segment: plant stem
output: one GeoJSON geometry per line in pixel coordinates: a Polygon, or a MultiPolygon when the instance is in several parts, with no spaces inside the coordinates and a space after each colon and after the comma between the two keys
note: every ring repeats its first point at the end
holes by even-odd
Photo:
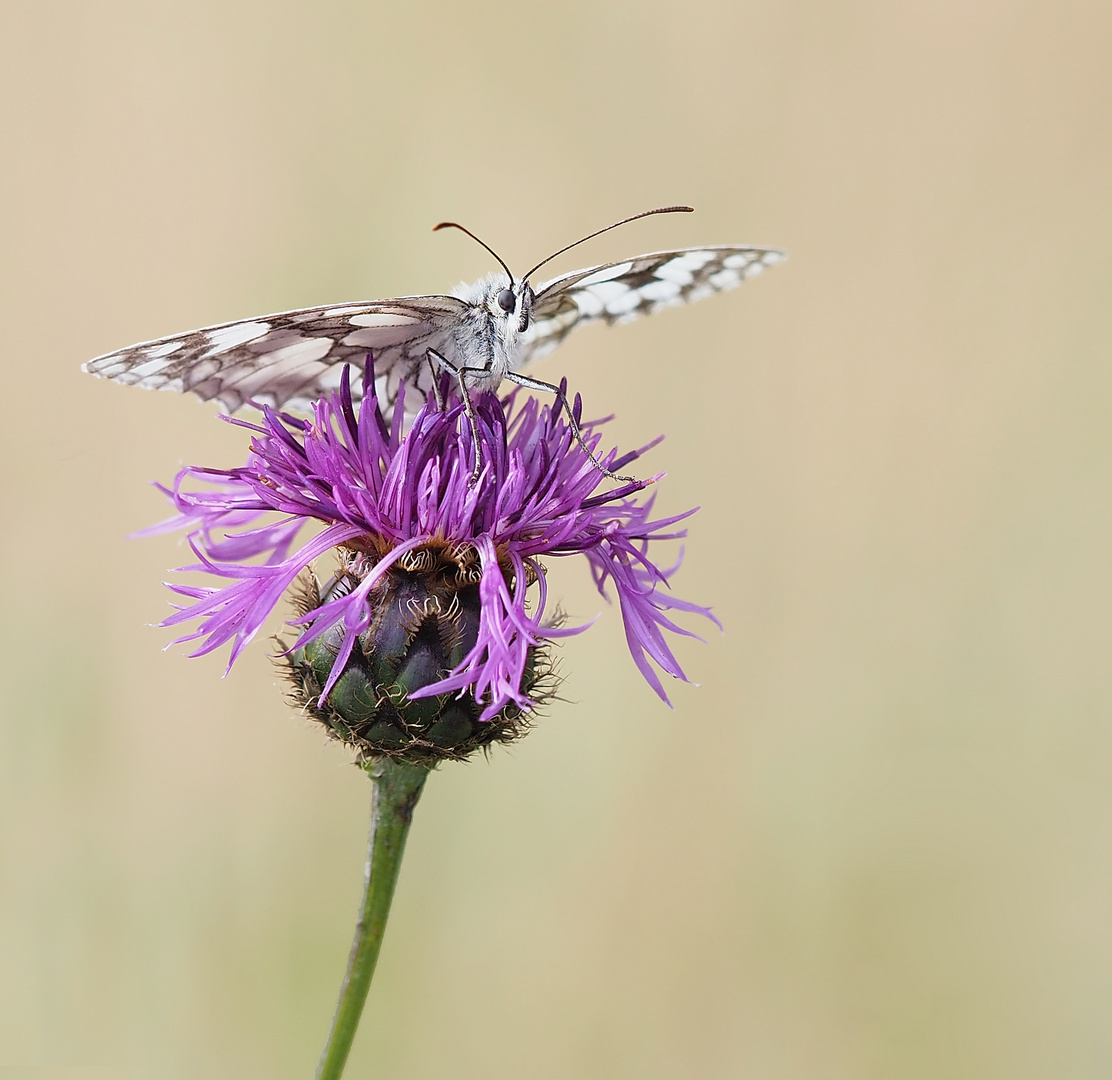
{"type": "Polygon", "coordinates": [[[363,766],[372,779],[372,808],[363,900],[346,973],[342,984],[330,1034],[318,1065],[317,1080],[340,1080],[350,1050],[375,968],[397,879],[414,808],[421,794],[429,769],[380,757],[363,766]]]}

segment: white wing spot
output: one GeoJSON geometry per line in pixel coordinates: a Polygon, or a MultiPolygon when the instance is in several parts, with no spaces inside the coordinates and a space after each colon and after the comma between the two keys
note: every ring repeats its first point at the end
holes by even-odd
{"type": "Polygon", "coordinates": [[[156,375],[163,371],[171,362],[167,359],[156,357],[138,365],[132,369],[132,373],[140,378],[156,375]]]}
{"type": "Polygon", "coordinates": [[[295,361],[300,362],[313,361],[321,359],[327,354],[333,344],[331,338],[304,338],[264,354],[267,367],[272,365],[295,361]]]}
{"type": "Polygon", "coordinates": [[[195,387],[209,378],[220,370],[220,363],[207,357],[189,368],[186,373],[190,387],[195,387]]]}
{"type": "Polygon", "coordinates": [[[616,302],[619,298],[627,295],[632,291],[627,285],[619,281],[604,281],[593,285],[585,291],[595,297],[609,310],[612,303],[616,302]]]}
{"type": "Polygon", "coordinates": [[[530,354],[530,359],[540,359],[550,354],[557,348],[560,343],[560,338],[550,338],[541,342],[533,348],[530,354]]]}
{"type": "MultiPolygon", "coordinates": [[[[682,269],[691,272],[695,272],[701,269],[716,257],[716,253],[712,251],[697,250],[683,253],[678,257],[665,265],[669,268],[682,269]]],[[[661,276],[659,269],[656,276],[661,276]]]]}
{"type": "Polygon", "coordinates": [[[117,379],[129,370],[129,365],[127,361],[118,362],[98,369],[94,369],[96,374],[109,379],[117,379]]]}
{"type": "Polygon", "coordinates": [[[641,305],[642,299],[641,295],[638,291],[630,289],[625,294],[614,298],[606,304],[607,312],[614,315],[627,315],[634,311],[641,305]]]}
{"type": "Polygon", "coordinates": [[[632,268],[632,262],[628,261],[614,266],[606,267],[581,279],[576,283],[575,288],[586,288],[609,282],[628,273],[632,268]]]}
{"type": "Polygon", "coordinates": [[[183,347],[185,343],[180,340],[176,340],[157,345],[144,350],[144,355],[152,359],[164,357],[169,355],[177,351],[183,347]]]}
{"type": "Polygon", "coordinates": [[[604,309],[603,302],[592,292],[584,290],[573,294],[574,301],[582,317],[591,318],[599,316],[604,309]]]}
{"type": "Polygon", "coordinates": [[[218,355],[235,347],[252,341],[269,332],[271,328],[269,322],[251,321],[214,329],[207,333],[210,348],[202,355],[206,358],[218,355]]]}
{"type": "Polygon", "coordinates": [[[699,267],[692,268],[685,264],[682,257],[674,259],[659,266],[654,272],[654,276],[661,280],[668,281],[680,286],[687,286],[693,282],[693,271],[699,267]]]}
{"type": "Polygon", "coordinates": [[[267,357],[288,346],[307,340],[317,340],[317,335],[306,335],[296,328],[284,327],[273,331],[247,344],[246,349],[251,353],[267,357]]]}
{"type": "Polygon", "coordinates": [[[340,386],[344,370],[344,366],[339,364],[335,364],[326,368],[319,377],[317,385],[322,393],[338,390],[340,386]]]}
{"type": "Polygon", "coordinates": [[[637,290],[641,297],[650,302],[664,302],[675,299],[680,295],[680,284],[670,280],[656,280],[642,286],[637,290]]]}
{"type": "Polygon", "coordinates": [[[711,275],[708,280],[716,289],[723,290],[729,289],[735,287],[741,283],[741,277],[736,269],[722,269],[711,275]]]}
{"type": "MultiPolygon", "coordinates": [[[[382,327],[409,327],[420,321],[408,316],[399,314],[383,313],[353,314],[348,321],[354,326],[371,328],[382,327]]],[[[346,314],[342,311],[328,312],[328,314],[346,314]]]]}
{"type": "Polygon", "coordinates": [[[342,339],[342,344],[348,346],[382,349],[405,342],[414,336],[413,324],[403,326],[371,327],[354,330],[342,339]]]}

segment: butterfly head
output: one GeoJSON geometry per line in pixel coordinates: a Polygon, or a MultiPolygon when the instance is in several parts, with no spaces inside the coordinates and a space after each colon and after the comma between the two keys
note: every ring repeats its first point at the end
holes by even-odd
{"type": "Polygon", "coordinates": [[[510,284],[499,289],[494,297],[494,308],[502,313],[509,321],[511,316],[517,316],[517,334],[523,334],[528,330],[531,323],[534,292],[527,281],[515,282],[511,280],[510,284]]]}
{"type": "Polygon", "coordinates": [[[640,218],[662,213],[691,212],[691,206],[669,206],[650,210],[616,222],[575,241],[544,259],[519,279],[515,279],[507,263],[487,244],[465,227],[455,222],[441,222],[433,227],[433,231],[449,228],[458,229],[476,241],[496,259],[507,275],[503,279],[494,274],[457,294],[471,303],[481,305],[501,326],[506,349],[510,349],[517,344],[517,338],[527,333],[531,326],[535,296],[528,279],[538,270],[559,255],[598,235],[640,218]]]}

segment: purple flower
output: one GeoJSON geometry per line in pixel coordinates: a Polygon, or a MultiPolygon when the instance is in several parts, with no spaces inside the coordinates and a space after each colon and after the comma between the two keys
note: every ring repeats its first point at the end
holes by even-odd
{"type": "MultiPolygon", "coordinates": [[[[618,598],[633,661],[663,701],[668,700],[655,667],[681,680],[686,678],[667,642],[667,633],[694,636],[671,621],[675,610],[714,619],[709,610],[671,596],[667,586],[680,561],[662,569],[650,555],[655,543],[685,536],[673,527],[692,512],[653,520],[652,499],[640,493],[659,477],[595,494],[604,477],[579,445],[558,404],[486,394],[475,398],[481,466],[478,482],[470,484],[476,447],[460,401],[450,398],[444,411],[428,402],[403,434],[401,397],[388,425],[373,392],[354,408],[347,369],[339,392],[315,403],[312,422],[263,408],[258,424],[224,418],[253,432],[247,464],[231,471],[186,467],[166,492],[179,514],[143,534],[183,529],[199,562],[182,570],[207,572],[227,582],[221,586],[172,584],[168,587],[190,600],[162,625],[197,624],[181,641],[203,638],[197,656],[231,642],[229,667],[294,583],[300,591],[299,637],[286,652],[303,658],[315,643],[328,645],[311,704],[323,709],[355,658],[369,656],[368,634],[402,637],[408,653],[390,652],[390,699],[471,698],[483,723],[508,708],[524,714],[534,705],[535,651],[547,639],[581,632],[588,627],[560,628],[544,620],[548,597],[541,557],[583,555],[603,596],[611,585],[618,598]],[[322,591],[305,573],[314,560],[336,548],[342,568],[322,591]],[[414,645],[426,617],[438,617],[440,644],[423,652],[414,645]],[[325,527],[304,541],[302,530],[317,523],[325,527]],[[446,591],[430,583],[446,578],[452,586],[446,591]],[[424,575],[419,596],[413,575],[424,575]]],[[[599,458],[611,472],[627,467],[658,441],[623,456],[613,449],[599,458]]],[[[581,424],[584,442],[597,454],[600,421],[581,424]]],[[[369,371],[363,385],[375,386],[369,371]]]]}

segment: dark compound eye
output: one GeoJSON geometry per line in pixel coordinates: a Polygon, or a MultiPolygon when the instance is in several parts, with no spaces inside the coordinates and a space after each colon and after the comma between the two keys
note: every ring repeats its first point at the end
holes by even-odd
{"type": "Polygon", "coordinates": [[[509,313],[514,311],[516,304],[516,297],[511,289],[505,288],[499,292],[497,299],[497,303],[502,310],[509,313]]]}

